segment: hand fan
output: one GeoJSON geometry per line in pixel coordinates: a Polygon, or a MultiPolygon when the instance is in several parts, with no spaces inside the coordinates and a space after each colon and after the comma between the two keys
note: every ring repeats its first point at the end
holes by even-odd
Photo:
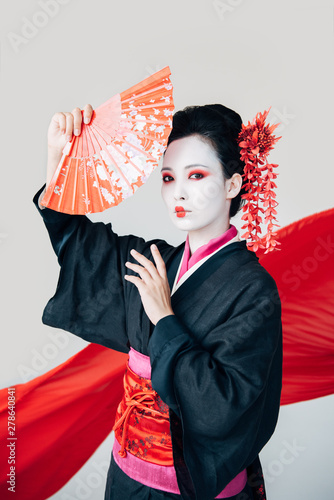
{"type": "Polygon", "coordinates": [[[73,136],[71,141],[67,142],[62,152],[62,157],[58,165],[41,202],[42,205],[56,211],[71,214],[84,214],[101,212],[120,203],[135,192],[137,188],[144,184],[158,163],[160,158],[166,147],[168,137],[171,130],[174,106],[172,93],[173,87],[169,78],[170,70],[168,66],[125,91],[112,97],[93,111],[92,119],[89,124],[82,123],[81,136],[73,136]]]}

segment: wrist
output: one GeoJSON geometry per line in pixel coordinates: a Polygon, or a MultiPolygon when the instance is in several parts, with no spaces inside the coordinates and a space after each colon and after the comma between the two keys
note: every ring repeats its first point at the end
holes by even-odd
{"type": "Polygon", "coordinates": [[[57,166],[62,157],[62,149],[51,147],[53,146],[48,146],[48,151],[47,149],[48,155],[48,164],[53,164],[51,165],[57,164],[57,166]]]}
{"type": "Polygon", "coordinates": [[[173,311],[171,310],[169,311],[167,311],[159,316],[155,323],[155,327],[157,323],[162,319],[166,317],[171,315],[175,315],[173,311]]]}
{"type": "Polygon", "coordinates": [[[38,198],[38,205],[41,210],[45,209],[46,207],[41,205],[40,202],[44,196],[46,191],[46,187],[45,186],[43,190],[40,194],[38,198]]]}
{"type": "Polygon", "coordinates": [[[52,155],[62,155],[63,148],[61,148],[54,146],[48,144],[47,148],[49,153],[52,155]]]}

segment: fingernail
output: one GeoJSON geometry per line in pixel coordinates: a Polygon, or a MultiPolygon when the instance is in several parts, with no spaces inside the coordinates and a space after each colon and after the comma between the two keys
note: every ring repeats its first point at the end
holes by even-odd
{"type": "Polygon", "coordinates": [[[71,141],[72,137],[71,135],[67,135],[66,138],[67,141],[71,141]]]}
{"type": "Polygon", "coordinates": [[[79,129],[75,129],[74,132],[75,135],[79,135],[80,132],[79,129]]]}
{"type": "Polygon", "coordinates": [[[87,124],[89,123],[89,121],[88,117],[85,117],[84,119],[84,123],[87,124]]]}
{"type": "Polygon", "coordinates": [[[155,250],[157,249],[157,246],[154,244],[153,245],[152,243],[151,248],[155,250]]]}

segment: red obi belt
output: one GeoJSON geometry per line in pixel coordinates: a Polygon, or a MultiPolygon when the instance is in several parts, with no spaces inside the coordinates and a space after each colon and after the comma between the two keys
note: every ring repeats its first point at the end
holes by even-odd
{"type": "MultiPolygon", "coordinates": [[[[157,392],[153,390],[151,383],[151,373],[150,358],[130,347],[129,357],[124,376],[124,394],[116,412],[115,423],[113,429],[115,433],[115,439],[113,449],[113,455],[116,463],[129,477],[150,487],[173,493],[180,494],[173,462],[172,443],[170,432],[169,408],[161,399],[157,392]]],[[[245,486],[247,479],[247,473],[245,468],[232,480],[216,498],[227,498],[240,492],[245,486]]]]}
{"type": "Polygon", "coordinates": [[[173,465],[172,445],[170,432],[169,417],[169,408],[161,399],[159,395],[153,390],[150,379],[140,376],[131,369],[128,361],[124,377],[124,394],[116,412],[115,423],[113,429],[117,440],[121,447],[118,453],[123,459],[128,452],[141,459],[158,465],[169,466],[173,465]]]}

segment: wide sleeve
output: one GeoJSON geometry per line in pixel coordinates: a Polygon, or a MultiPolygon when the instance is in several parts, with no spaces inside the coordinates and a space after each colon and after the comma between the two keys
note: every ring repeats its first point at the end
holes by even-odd
{"type": "Polygon", "coordinates": [[[227,318],[210,331],[198,342],[193,333],[177,315],[169,315],[157,322],[149,342],[149,350],[152,368],[152,386],[169,407],[175,464],[181,492],[188,498],[211,500],[240,472],[253,462],[274,431],[278,417],[282,380],[282,342],[281,305],[275,282],[266,271],[244,278],[236,279],[231,287],[231,294],[235,293],[235,301],[227,318]],[[242,283],[242,292],[236,287],[237,282],[242,283]]]}
{"type": "Polygon", "coordinates": [[[111,223],[93,222],[84,215],[71,215],[39,207],[38,200],[46,184],[35,194],[33,201],[45,224],[60,267],[60,272],[55,295],[49,300],[43,312],[42,322],[47,325],[63,329],[79,336],[87,341],[99,344],[123,352],[128,352],[129,346],[127,331],[127,321],[131,314],[132,297],[137,297],[129,283],[124,279],[124,275],[129,273],[124,263],[131,258],[130,250],[133,248],[147,255],[149,243],[155,242],[161,247],[160,243],[167,243],[162,240],[153,240],[147,243],[143,238],[133,235],[119,236],[112,229],[111,223]]]}

